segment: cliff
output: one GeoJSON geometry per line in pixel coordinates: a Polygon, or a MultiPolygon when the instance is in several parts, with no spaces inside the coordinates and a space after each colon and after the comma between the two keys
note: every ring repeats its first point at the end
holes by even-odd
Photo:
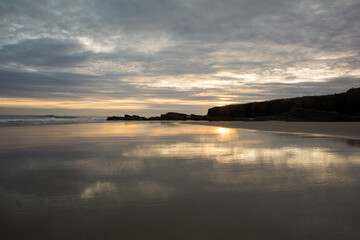
{"type": "Polygon", "coordinates": [[[346,92],[337,94],[320,96],[309,96],[293,98],[272,100],[269,101],[230,105],[210,108],[208,111],[207,117],[212,120],[248,120],[252,119],[257,120],[267,120],[306,121],[360,121],[360,88],[353,88],[346,92]]]}
{"type": "Polygon", "coordinates": [[[185,121],[186,120],[208,120],[207,116],[199,115],[193,115],[195,114],[188,115],[183,113],[169,112],[165,114],[161,114],[161,116],[149,117],[150,118],[143,117],[136,115],[131,115],[125,114],[124,117],[119,116],[115,116],[109,117],[106,119],[109,121],[125,120],[134,121],[143,121],[141,120],[149,121],[164,120],[169,121],[174,120],[178,121],[179,120],[185,121]]]}

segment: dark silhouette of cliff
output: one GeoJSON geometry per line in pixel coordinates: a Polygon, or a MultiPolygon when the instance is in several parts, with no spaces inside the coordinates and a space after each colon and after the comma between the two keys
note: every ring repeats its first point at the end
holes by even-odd
{"type": "Polygon", "coordinates": [[[161,116],[149,117],[150,118],[143,117],[136,115],[131,115],[125,114],[124,117],[116,116],[108,117],[107,120],[110,121],[124,120],[135,121],[139,121],[146,120],[144,121],[164,120],[168,121],[175,120],[183,120],[181,121],[190,120],[208,120],[207,116],[199,115],[193,115],[195,114],[188,115],[183,113],[169,112],[165,114],[161,114],[161,116]]]}
{"type": "Polygon", "coordinates": [[[255,102],[243,104],[228,105],[220,107],[209,108],[207,116],[210,120],[274,120],[297,121],[360,121],[360,88],[352,88],[346,92],[337,94],[320,96],[308,96],[293,98],[272,100],[261,102],[255,102]]]}
{"type": "Polygon", "coordinates": [[[137,121],[170,120],[189,120],[202,121],[206,120],[215,121],[231,121],[238,120],[247,121],[251,120],[260,121],[272,120],[291,121],[360,121],[360,88],[352,88],[346,92],[337,94],[320,96],[308,96],[293,98],[273,100],[261,102],[255,102],[243,104],[237,104],[210,108],[207,115],[189,115],[182,113],[170,112],[153,117],[148,118],[135,115],[131,115],[125,114],[124,117],[116,116],[106,118],[110,121],[123,120],[137,121]]]}

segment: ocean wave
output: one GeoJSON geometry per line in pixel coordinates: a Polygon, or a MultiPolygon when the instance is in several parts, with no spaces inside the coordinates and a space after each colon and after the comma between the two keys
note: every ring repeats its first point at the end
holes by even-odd
{"type": "Polygon", "coordinates": [[[45,115],[0,115],[0,126],[13,126],[32,125],[36,125],[59,124],[63,124],[68,123],[66,124],[75,123],[81,123],[102,122],[106,120],[106,118],[105,117],[71,116],[67,116],[45,115]]]}

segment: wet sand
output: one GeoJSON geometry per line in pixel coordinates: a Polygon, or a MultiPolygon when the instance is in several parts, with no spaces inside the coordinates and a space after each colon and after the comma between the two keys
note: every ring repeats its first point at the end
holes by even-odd
{"type": "Polygon", "coordinates": [[[301,240],[305,239],[328,240],[360,240],[360,190],[360,148],[356,141],[326,137],[312,137],[306,138],[291,134],[271,134],[259,131],[239,131],[232,129],[166,122],[120,122],[64,124],[0,127],[0,213],[1,239],[50,239],[55,240],[144,239],[148,240],[171,239],[221,240],[226,239],[301,240]]]}
{"type": "Polygon", "coordinates": [[[312,134],[333,136],[338,137],[356,139],[360,139],[360,122],[289,122],[277,121],[255,122],[233,121],[218,121],[214,122],[186,122],[186,124],[190,124],[212,126],[231,128],[242,129],[246,129],[264,131],[280,132],[293,133],[299,133],[312,134]]]}

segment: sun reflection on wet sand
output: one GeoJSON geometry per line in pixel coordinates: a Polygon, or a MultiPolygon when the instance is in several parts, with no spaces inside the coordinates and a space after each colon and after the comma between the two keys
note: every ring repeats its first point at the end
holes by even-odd
{"type": "Polygon", "coordinates": [[[236,129],[227,128],[217,127],[214,129],[217,136],[217,140],[220,141],[229,141],[238,137],[238,131],[234,130],[236,129]]]}
{"type": "MultiPolygon", "coordinates": [[[[65,239],[80,239],[79,235],[67,237],[61,234],[72,227],[70,219],[75,219],[78,223],[100,232],[104,230],[113,238],[128,239],[135,233],[130,229],[140,229],[138,239],[146,239],[147,225],[156,230],[186,228],[188,222],[193,226],[197,226],[195,230],[185,230],[195,234],[201,227],[207,226],[199,239],[212,239],[208,233],[213,230],[223,239],[228,226],[233,224],[244,234],[252,235],[248,227],[242,227],[244,223],[250,223],[260,229],[274,223],[285,229],[290,229],[306,239],[303,231],[328,231],[327,224],[312,223],[309,219],[320,219],[322,223],[347,224],[349,234],[357,231],[357,218],[348,221],[348,208],[360,216],[360,210],[356,201],[360,196],[356,189],[360,182],[360,148],[354,143],[338,139],[247,131],[218,127],[189,125],[167,122],[116,122],[110,123],[9,127],[0,127],[0,199],[2,203],[0,219],[13,219],[5,227],[39,225],[27,232],[37,236],[36,228],[45,231],[56,230],[65,239]],[[59,222],[62,227],[43,228],[50,222],[59,222]],[[105,225],[89,224],[93,219],[102,219],[105,225]],[[47,219],[39,222],[34,223],[33,219],[47,219]],[[208,218],[216,225],[208,225],[208,218]],[[343,220],[337,218],[339,214],[343,216],[343,220]],[[171,221],[179,221],[173,226],[171,221]]],[[[293,239],[293,232],[287,232],[286,238],[293,239]]],[[[175,230],[173,234],[180,237],[183,232],[175,230]]],[[[97,239],[85,233],[87,239],[97,239]]],[[[171,233],[164,238],[171,239],[171,233]]]]}

